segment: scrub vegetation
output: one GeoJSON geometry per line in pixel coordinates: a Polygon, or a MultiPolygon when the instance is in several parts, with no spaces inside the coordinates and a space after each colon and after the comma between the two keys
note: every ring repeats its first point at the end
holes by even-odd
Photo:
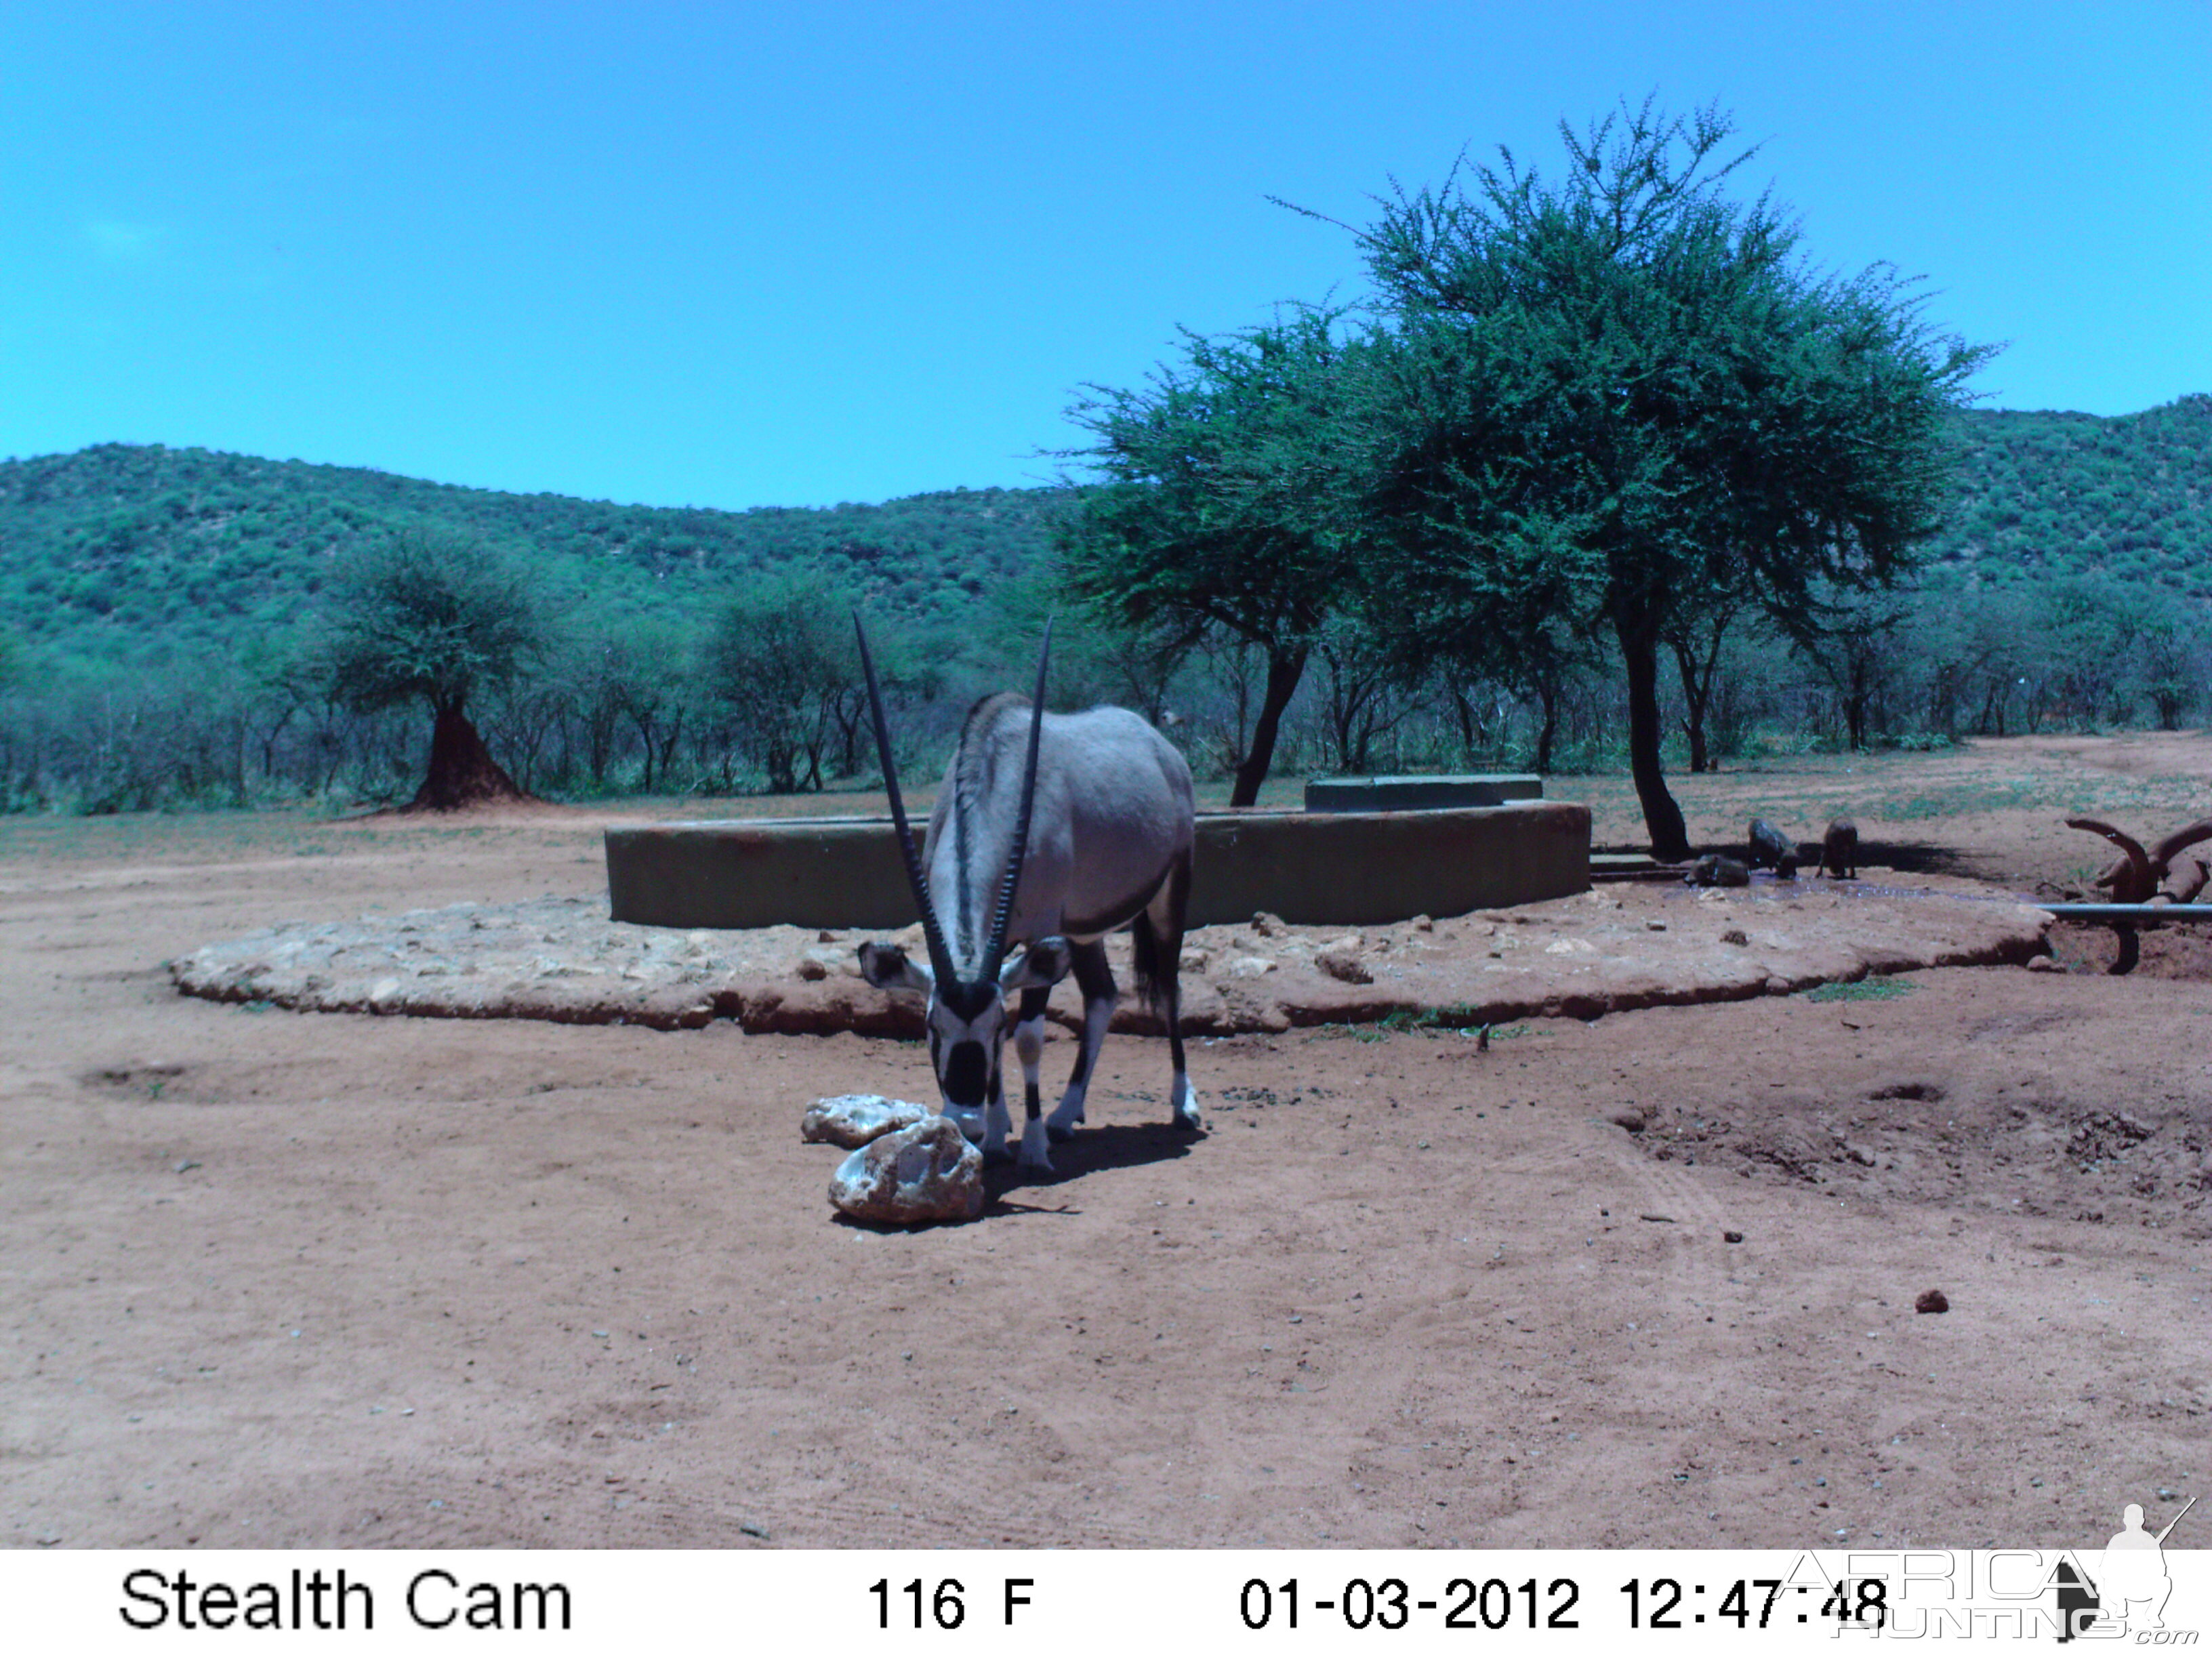
{"type": "Polygon", "coordinates": [[[556,799],[866,788],[872,775],[847,611],[868,613],[910,763],[926,773],[1055,614],[1054,702],[1135,707],[1241,803],[1286,775],[1464,769],[1630,773],[1653,847],[1674,852],[1684,833],[1665,775],[1815,751],[1942,748],[1967,735],[2179,726],[2202,716],[2212,665],[2212,395],[2117,418],[1970,408],[1962,378],[1990,354],[1926,325],[1919,297],[1880,269],[1846,280],[1813,271],[1781,207],[1731,198],[1725,118],[1663,118],[1646,106],[1564,136],[1568,166],[1556,183],[1511,159],[1381,199],[1376,223],[1347,228],[1376,296],[1365,308],[1291,308],[1241,334],[1194,337],[1141,388],[1088,387],[1071,412],[1094,441],[1051,488],[951,491],[824,508],[653,508],[458,488],[362,470],[141,445],[0,462],[0,810],[100,812],[185,806],[452,805],[512,791],[556,799]],[[419,591],[403,604],[373,578],[412,562],[419,591]],[[476,608],[464,634],[438,604],[476,608]]]}

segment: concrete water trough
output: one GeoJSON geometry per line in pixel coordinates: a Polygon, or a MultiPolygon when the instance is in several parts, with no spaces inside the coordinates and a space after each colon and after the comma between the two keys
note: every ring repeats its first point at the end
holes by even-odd
{"type": "Polygon", "coordinates": [[[1492,806],[1543,798],[1542,779],[1539,774],[1339,777],[1309,781],[1304,788],[1304,808],[1309,812],[1366,812],[1492,806]]]}
{"type": "MultiPolygon", "coordinates": [[[[1371,924],[1517,905],[1579,893],[1590,886],[1590,811],[1582,805],[1530,801],[1490,807],[1370,812],[1248,811],[1199,815],[1189,925],[1242,921],[1263,910],[1300,924],[1371,924]]],[[[613,921],[652,926],[737,929],[778,926],[899,929],[917,920],[889,818],[821,817],[678,823],[606,830],[605,848],[613,921]]]]}

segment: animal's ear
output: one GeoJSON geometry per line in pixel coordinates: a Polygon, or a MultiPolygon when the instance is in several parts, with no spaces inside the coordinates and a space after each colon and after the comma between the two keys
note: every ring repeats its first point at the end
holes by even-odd
{"type": "Polygon", "coordinates": [[[933,989],[933,977],[927,968],[910,963],[900,946],[872,940],[859,946],[859,957],[862,975],[871,985],[884,990],[927,993],[933,989]]]}
{"type": "Polygon", "coordinates": [[[1002,994],[1050,987],[1064,978],[1072,968],[1072,952],[1066,939],[1056,936],[1033,942],[1019,957],[1002,966],[999,980],[1002,994]]]}

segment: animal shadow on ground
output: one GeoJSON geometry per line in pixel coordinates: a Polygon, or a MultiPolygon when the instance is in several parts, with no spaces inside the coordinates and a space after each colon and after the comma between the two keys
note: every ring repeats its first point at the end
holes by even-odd
{"type": "Polygon", "coordinates": [[[1974,865],[1960,849],[1942,844],[1862,841],[1857,852],[1863,865],[1882,867],[1909,874],[1932,874],[1986,880],[1986,872],[1974,865]]]}
{"type": "Polygon", "coordinates": [[[1011,1163],[987,1167],[984,1176],[987,1196],[995,1206],[1011,1190],[1029,1187],[1058,1187],[1082,1175],[1168,1162],[1185,1158],[1206,1135],[1164,1123],[1112,1124],[1078,1130],[1070,1140],[1054,1143],[1050,1152],[1054,1168],[1049,1176],[1040,1176],[1011,1163]]]}

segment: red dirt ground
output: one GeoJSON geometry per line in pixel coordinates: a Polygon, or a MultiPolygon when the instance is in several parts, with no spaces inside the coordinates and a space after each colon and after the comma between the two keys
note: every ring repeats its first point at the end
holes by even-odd
{"type": "MultiPolygon", "coordinates": [[[[2203,943],[2178,929],[2149,936],[2137,975],[2107,979],[2108,934],[2065,929],[2055,941],[2076,973],[1957,968],[1906,975],[1893,996],[1756,1001],[1529,1023],[1482,1051],[1458,1035],[1328,1027],[1203,1042],[1191,1057],[1211,1133],[1192,1140],[1164,1129],[1164,1043],[1111,1038],[1085,1131],[1048,1183],[994,1176],[994,1205],[975,1226],[884,1234],[836,1221],[823,1198],[833,1154],[797,1136],[806,1100],[848,1090],[927,1096],[927,1056],[891,1040],[264,1012],[178,997],[163,961],[278,920],[594,891],[604,813],[574,809],[343,824],[282,815],[0,823],[0,1540],[70,1546],[1659,1545],[2089,1544],[2112,1533],[2119,1505],[2201,1485],[2212,1388],[2204,1302],[2212,1103],[2203,943]]],[[[2081,884],[2106,849],[2057,821],[2081,811],[2157,834],[2208,810],[2212,742],[2189,736],[1995,742],[1935,757],[1826,757],[1677,782],[1695,836],[1732,842],[1755,812],[1808,838],[1836,811],[1856,816],[1869,865],[1978,876],[2015,891],[2081,884]]],[[[1601,843],[1635,838],[1619,781],[1562,779],[1553,794],[1593,800],[1601,843]]]]}

